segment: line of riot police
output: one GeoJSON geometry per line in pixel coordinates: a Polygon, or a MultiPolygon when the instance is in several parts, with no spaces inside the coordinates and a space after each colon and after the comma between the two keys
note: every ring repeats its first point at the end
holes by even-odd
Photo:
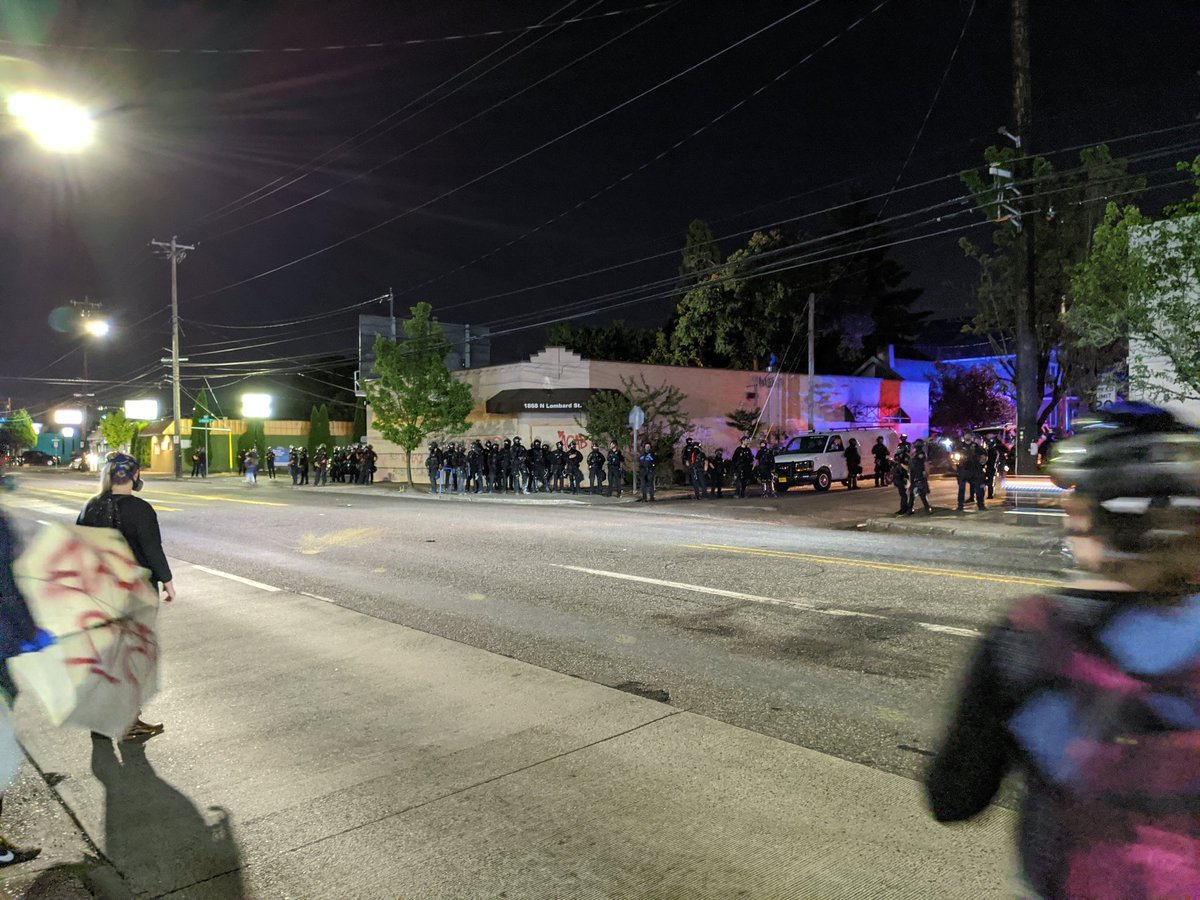
{"type": "Polygon", "coordinates": [[[585,493],[623,496],[626,461],[616,442],[610,442],[607,454],[594,446],[586,458],[574,441],[559,441],[551,448],[550,443],[535,438],[527,448],[519,436],[501,441],[474,441],[469,446],[464,442],[430,443],[425,461],[432,493],[481,494],[585,493]],[[585,465],[587,470],[587,486],[584,482],[585,465]]]}

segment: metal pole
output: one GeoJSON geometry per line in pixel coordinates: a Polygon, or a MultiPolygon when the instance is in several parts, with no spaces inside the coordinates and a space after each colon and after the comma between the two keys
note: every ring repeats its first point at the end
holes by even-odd
{"type": "Polygon", "coordinates": [[[195,245],[180,245],[173,235],[169,243],[153,240],[149,243],[167,252],[171,265],[171,305],[172,337],[171,367],[172,371],[172,410],[174,458],[174,475],[176,479],[182,479],[182,442],[180,412],[180,383],[179,326],[177,280],[177,264],[186,257],[186,251],[195,250],[195,245]]]}
{"type": "Polygon", "coordinates": [[[808,367],[807,371],[808,405],[808,432],[815,432],[815,293],[810,293],[808,304],[808,367]]]}
{"type": "Polygon", "coordinates": [[[395,316],[394,313],[394,294],[392,288],[389,287],[388,295],[390,326],[390,338],[394,343],[397,337],[395,316]]]}

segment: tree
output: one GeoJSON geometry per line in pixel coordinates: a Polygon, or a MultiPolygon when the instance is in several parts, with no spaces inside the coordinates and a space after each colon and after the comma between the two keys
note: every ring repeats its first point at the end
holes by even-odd
{"type": "Polygon", "coordinates": [[[1003,381],[992,368],[982,365],[965,368],[940,363],[936,365],[937,377],[930,390],[931,426],[942,431],[970,431],[980,427],[1008,424],[1016,412],[1012,400],[1006,393],[1003,381]]]}
{"type": "Polygon", "coordinates": [[[547,330],[548,345],[565,347],[588,359],[644,363],[654,351],[657,332],[651,329],[640,329],[627,326],[623,321],[618,320],[609,324],[596,326],[576,325],[564,322],[551,325],[547,330]]]}
{"type": "Polygon", "coordinates": [[[1162,401],[1189,399],[1200,394],[1200,331],[1196,326],[1200,295],[1200,155],[1190,163],[1179,163],[1180,170],[1191,172],[1196,190],[1190,199],[1165,207],[1161,220],[1151,220],[1134,205],[1120,206],[1110,200],[1092,236],[1091,248],[1085,259],[1070,271],[1074,302],[1065,317],[1082,345],[1098,349],[1127,347],[1132,340],[1150,352],[1129,354],[1129,381],[1141,384],[1149,397],[1162,401]],[[1153,371],[1145,356],[1164,358],[1174,372],[1153,371]]]}
{"type": "Polygon", "coordinates": [[[468,428],[466,419],[474,405],[470,387],[454,379],[443,361],[451,349],[436,319],[432,317],[430,304],[420,303],[410,309],[411,317],[404,322],[404,338],[394,342],[378,335],[375,345],[377,379],[365,383],[367,398],[372,408],[376,427],[385,438],[405,450],[407,483],[412,486],[411,454],[430,435],[449,435],[461,433],[468,428]]]}
{"type": "Polygon", "coordinates": [[[145,423],[127,419],[123,410],[118,409],[108,413],[100,420],[99,427],[105,441],[110,447],[124,451],[129,450],[133,440],[145,423]]]}
{"type": "Polygon", "coordinates": [[[690,223],[686,233],[679,274],[684,291],[688,290],[707,279],[711,271],[720,267],[722,262],[720,249],[711,228],[705,220],[697,218],[690,223]]]}
{"type": "MultiPolygon", "coordinates": [[[[1036,267],[1030,327],[1036,342],[1036,377],[1033,384],[1021,384],[1011,358],[1015,352],[1017,305],[1025,295],[1025,271],[1021,263],[1019,223],[1004,206],[1006,188],[988,180],[978,172],[963,173],[963,181],[971,190],[977,209],[995,224],[991,234],[992,250],[986,251],[968,240],[960,241],[965,253],[980,265],[979,307],[970,330],[989,339],[1013,383],[1017,397],[1031,398],[1017,407],[1019,432],[1025,436],[1022,453],[1030,435],[1036,435],[1059,400],[1072,393],[1088,397],[1118,358],[1116,348],[1082,344],[1068,325],[1074,301],[1070,273],[1088,254],[1093,234],[1104,208],[1099,201],[1109,194],[1133,193],[1145,186],[1143,181],[1128,174],[1126,161],[1112,158],[1106,145],[1082,150],[1079,167],[1060,173],[1044,158],[1035,158],[1030,183],[1019,186],[1027,203],[1040,210],[1034,252],[1036,267]]],[[[984,154],[990,166],[1003,171],[1013,171],[1015,151],[991,147],[984,154]]]]}
{"type": "Polygon", "coordinates": [[[761,424],[761,407],[756,407],[752,410],[739,409],[726,413],[726,425],[744,435],[752,439],[756,437],[761,424]]]}
{"type": "Polygon", "coordinates": [[[635,404],[640,406],[645,414],[645,423],[639,436],[640,441],[649,441],[657,461],[655,473],[672,472],[674,449],[680,439],[692,429],[692,423],[681,410],[686,397],[678,388],[665,383],[657,387],[651,387],[643,375],[637,379],[622,377],[622,390],[597,391],[584,405],[584,415],[575,420],[592,443],[603,446],[614,439],[623,450],[641,450],[632,446],[632,433],[629,427],[629,414],[635,404]]]}
{"type": "Polygon", "coordinates": [[[322,445],[329,447],[332,443],[329,414],[327,405],[322,404],[313,406],[311,410],[307,445],[310,458],[314,456],[318,447],[322,445]]]}
{"type": "Polygon", "coordinates": [[[26,409],[18,409],[0,422],[0,450],[4,451],[2,455],[15,455],[26,449],[34,447],[37,443],[37,435],[31,418],[26,409]]]}
{"type": "MultiPolygon", "coordinates": [[[[237,450],[248,452],[252,449],[258,449],[261,453],[266,447],[266,440],[263,420],[251,420],[246,423],[245,431],[239,437],[237,441],[237,450]]],[[[231,468],[235,462],[231,461],[231,468]]]]}

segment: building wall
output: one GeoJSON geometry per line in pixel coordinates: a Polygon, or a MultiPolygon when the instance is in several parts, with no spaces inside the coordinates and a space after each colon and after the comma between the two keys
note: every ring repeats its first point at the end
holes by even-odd
{"type": "MultiPolygon", "coordinates": [[[[243,419],[217,419],[209,425],[208,446],[209,472],[227,471],[236,466],[238,440],[247,430],[243,419]]],[[[173,432],[173,423],[169,421],[153,425],[142,432],[151,442],[151,460],[149,472],[171,472],[173,465],[170,436],[173,432]]],[[[268,446],[285,446],[302,443],[307,439],[310,423],[306,420],[266,420],[263,425],[268,446]]],[[[354,423],[336,419],[330,422],[330,432],[336,443],[350,443],[354,423]]],[[[192,420],[184,417],[181,421],[183,453],[185,468],[190,472],[192,445],[192,420]]]]}
{"type": "MultiPolygon", "coordinates": [[[[725,423],[728,413],[738,409],[763,408],[763,427],[780,439],[809,430],[807,375],[758,373],[745,371],[692,368],[587,360],[563,348],[549,347],[524,362],[458,372],[454,376],[471,386],[475,403],[467,432],[451,439],[464,442],[510,439],[518,435],[527,446],[536,438],[552,442],[573,439],[586,454],[589,445],[572,413],[487,414],[486,401],[501,391],[510,389],[553,390],[576,388],[622,389],[624,379],[644,380],[652,388],[670,383],[685,394],[684,413],[694,422],[693,436],[708,448],[723,447],[729,454],[740,436],[725,423]]],[[[819,376],[815,379],[816,428],[849,428],[845,408],[901,407],[912,421],[893,425],[913,438],[929,434],[928,383],[891,381],[874,378],[819,376]]],[[[368,440],[377,452],[380,479],[405,480],[405,456],[401,449],[382,438],[375,426],[373,412],[368,405],[368,440]]],[[[412,453],[413,481],[427,483],[425,446],[412,453]]],[[[874,418],[867,427],[878,424],[874,418]]]]}

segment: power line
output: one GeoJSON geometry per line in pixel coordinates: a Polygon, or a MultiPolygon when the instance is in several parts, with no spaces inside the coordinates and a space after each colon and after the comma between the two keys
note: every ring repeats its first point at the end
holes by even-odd
{"type": "Polygon", "coordinates": [[[413,38],[394,41],[304,46],[221,48],[181,48],[175,47],[147,48],[107,45],[88,45],[25,41],[0,40],[0,46],[122,54],[194,56],[321,53],[400,48],[425,44],[446,43],[516,34],[522,34],[548,28],[620,16],[665,5],[665,2],[648,2],[637,6],[586,16],[579,16],[551,23],[542,23],[514,28],[459,33],[425,38],[413,38]]]}
{"type": "Polygon", "coordinates": [[[560,142],[672,83],[818,4],[822,0],[810,0],[802,6],[789,12],[688,67],[556,136],[435,197],[351,235],[287,262],[211,291],[191,296],[191,300],[202,299],[274,274],[367,235],[478,183],[560,142]]]}
{"type": "MultiPolygon", "coordinates": [[[[379,131],[374,131],[405,111],[463,76],[493,56],[502,52],[520,40],[519,36],[505,43],[412,100],[355,134],[315,157],[307,163],[227,204],[196,221],[208,221],[223,218],[262,200],[306,178],[313,163],[321,162],[312,172],[321,171],[326,164],[343,156],[358,139],[369,134],[368,138],[355,146],[360,147],[375,140],[437,105],[556,33],[562,25],[504,58],[494,65],[455,87],[411,115],[379,131]],[[279,182],[299,172],[305,173],[276,186],[279,182]]],[[[567,4],[545,18],[546,22],[578,1],[570,0],[567,4]]],[[[215,236],[213,240],[232,232],[227,231],[215,236]]],[[[603,1],[597,0],[590,9],[603,1]]]]}

